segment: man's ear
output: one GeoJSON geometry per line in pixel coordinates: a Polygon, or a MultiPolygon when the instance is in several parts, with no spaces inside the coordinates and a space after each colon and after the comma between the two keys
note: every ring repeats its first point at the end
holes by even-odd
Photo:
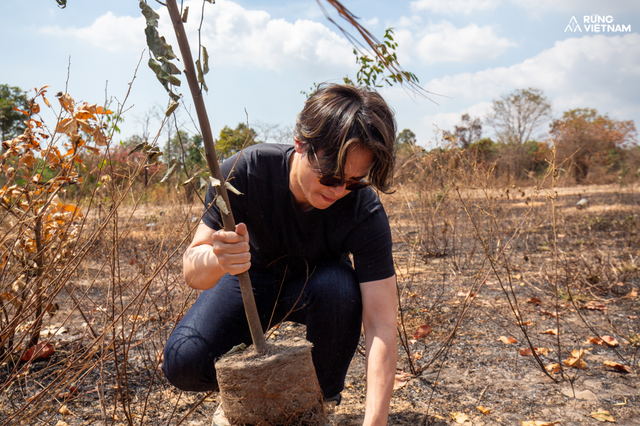
{"type": "Polygon", "coordinates": [[[299,154],[304,154],[305,150],[304,149],[304,144],[301,142],[295,139],[294,138],[294,143],[295,151],[299,154]]]}

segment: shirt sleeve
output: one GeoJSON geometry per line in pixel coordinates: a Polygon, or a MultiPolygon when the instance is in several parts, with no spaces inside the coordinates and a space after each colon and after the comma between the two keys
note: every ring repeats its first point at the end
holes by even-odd
{"type": "Polygon", "coordinates": [[[395,274],[395,268],[393,263],[392,248],[392,241],[391,232],[387,216],[382,206],[380,204],[371,214],[352,231],[347,240],[347,243],[353,256],[355,271],[360,283],[389,278],[395,274]]]}

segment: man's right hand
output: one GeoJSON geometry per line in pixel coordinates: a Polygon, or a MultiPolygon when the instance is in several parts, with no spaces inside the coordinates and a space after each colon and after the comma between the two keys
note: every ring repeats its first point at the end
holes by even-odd
{"type": "Polygon", "coordinates": [[[212,250],[217,259],[218,263],[224,272],[233,275],[237,275],[250,269],[251,264],[250,262],[251,258],[249,242],[249,237],[246,225],[244,223],[236,224],[236,232],[229,232],[222,230],[214,232],[211,237],[211,241],[212,250]]]}
{"type": "Polygon", "coordinates": [[[251,260],[248,231],[246,225],[242,223],[237,224],[235,232],[228,232],[223,230],[215,231],[202,222],[198,227],[191,243],[184,253],[183,260],[185,281],[190,286],[196,289],[205,290],[212,288],[224,274],[237,275],[248,270],[251,265],[251,260]]]}

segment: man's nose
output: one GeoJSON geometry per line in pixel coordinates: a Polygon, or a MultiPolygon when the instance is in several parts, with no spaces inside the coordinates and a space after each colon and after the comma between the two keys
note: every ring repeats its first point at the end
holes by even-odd
{"type": "Polygon", "coordinates": [[[337,186],[330,187],[335,196],[338,197],[338,198],[343,196],[347,192],[346,187],[347,183],[346,182],[341,185],[337,186]]]}

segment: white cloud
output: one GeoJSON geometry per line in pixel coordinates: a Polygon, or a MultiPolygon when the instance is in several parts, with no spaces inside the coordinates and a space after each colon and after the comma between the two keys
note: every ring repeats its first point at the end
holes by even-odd
{"type": "MultiPolygon", "coordinates": [[[[280,19],[274,19],[265,11],[246,9],[236,3],[226,0],[219,0],[213,8],[205,7],[205,19],[202,30],[202,40],[211,58],[211,67],[218,65],[231,65],[272,70],[280,72],[290,69],[321,72],[328,78],[337,73],[341,76],[354,67],[352,48],[348,41],[322,24],[308,20],[297,20],[293,23],[280,19]]],[[[145,26],[144,17],[117,16],[109,12],[94,21],[89,27],[71,28],[48,27],[42,31],[51,35],[72,37],[89,43],[97,48],[113,52],[129,51],[133,49],[140,51],[146,47],[143,30],[145,26]]],[[[186,29],[194,52],[198,37],[197,28],[200,18],[201,3],[194,0],[185,2],[191,11],[186,29]]],[[[178,52],[177,45],[166,9],[162,7],[157,10],[160,14],[159,31],[178,52]]]]}
{"type": "Polygon", "coordinates": [[[96,19],[90,26],[81,28],[69,27],[71,28],[49,27],[44,27],[41,31],[45,34],[58,37],[62,36],[75,38],[98,48],[106,50],[113,53],[117,52],[134,50],[140,51],[146,47],[144,36],[145,21],[143,17],[117,16],[111,12],[107,12],[106,14],[96,19]]]}
{"type": "Polygon", "coordinates": [[[516,46],[515,42],[506,38],[498,36],[494,28],[490,26],[482,26],[472,23],[462,28],[456,28],[451,22],[444,20],[438,23],[430,23],[425,26],[418,17],[408,18],[402,17],[396,25],[395,38],[398,43],[398,56],[401,63],[409,64],[418,59],[423,63],[460,62],[467,63],[487,61],[499,57],[510,47],[516,46]]]}
{"type": "Polygon", "coordinates": [[[216,5],[216,14],[207,20],[203,28],[203,41],[212,57],[221,62],[230,61],[235,64],[263,68],[280,71],[290,68],[299,68],[320,67],[326,69],[350,67],[354,62],[351,46],[346,39],[331,31],[325,25],[307,20],[298,20],[293,23],[280,19],[272,19],[266,11],[248,10],[230,1],[219,1],[216,5]]]}
{"type": "MultiPolygon", "coordinates": [[[[509,0],[513,3],[532,12],[534,16],[542,14],[542,12],[548,12],[552,11],[561,12],[571,12],[587,15],[594,13],[605,14],[618,14],[640,12],[640,2],[621,0],[611,0],[604,2],[601,0],[539,0],[535,2],[528,0],[509,0]]],[[[619,19],[623,19],[623,14],[619,19]]]]}
{"type": "Polygon", "coordinates": [[[638,90],[636,83],[640,77],[640,34],[629,34],[624,36],[609,37],[602,35],[588,36],[556,42],[555,46],[521,63],[512,66],[489,69],[472,74],[464,73],[433,80],[425,86],[430,90],[450,96],[466,99],[494,98],[514,89],[532,86],[559,93],[599,93],[606,92],[606,87],[626,86],[626,90],[618,90],[618,95],[627,96],[629,92],[638,90]]]}
{"type": "Polygon", "coordinates": [[[500,0],[417,0],[412,2],[411,3],[411,9],[415,11],[424,10],[428,10],[434,13],[447,14],[449,15],[460,14],[468,15],[475,11],[494,9],[500,2],[500,0]]]}
{"type": "MultiPolygon", "coordinates": [[[[637,102],[640,97],[640,88],[637,83],[640,79],[640,34],[610,37],[599,35],[568,39],[556,43],[554,47],[546,50],[533,57],[513,66],[488,69],[475,73],[464,73],[433,80],[424,85],[426,89],[454,98],[442,102],[443,108],[462,111],[466,105],[473,105],[480,110],[480,105],[520,88],[534,87],[541,89],[552,102],[555,115],[559,116],[562,111],[575,108],[595,108],[602,113],[608,113],[616,119],[640,119],[640,107],[637,102]]],[[[431,116],[425,116],[423,121],[440,120],[445,128],[451,124],[454,114],[442,113],[431,116]]],[[[461,112],[456,112],[458,120],[461,112]]]]}
{"type": "Polygon", "coordinates": [[[508,39],[497,36],[491,26],[479,26],[473,23],[459,29],[449,22],[444,21],[438,24],[428,25],[426,32],[417,43],[416,52],[424,62],[430,63],[441,62],[476,62],[498,58],[507,48],[517,45],[508,39]]]}

